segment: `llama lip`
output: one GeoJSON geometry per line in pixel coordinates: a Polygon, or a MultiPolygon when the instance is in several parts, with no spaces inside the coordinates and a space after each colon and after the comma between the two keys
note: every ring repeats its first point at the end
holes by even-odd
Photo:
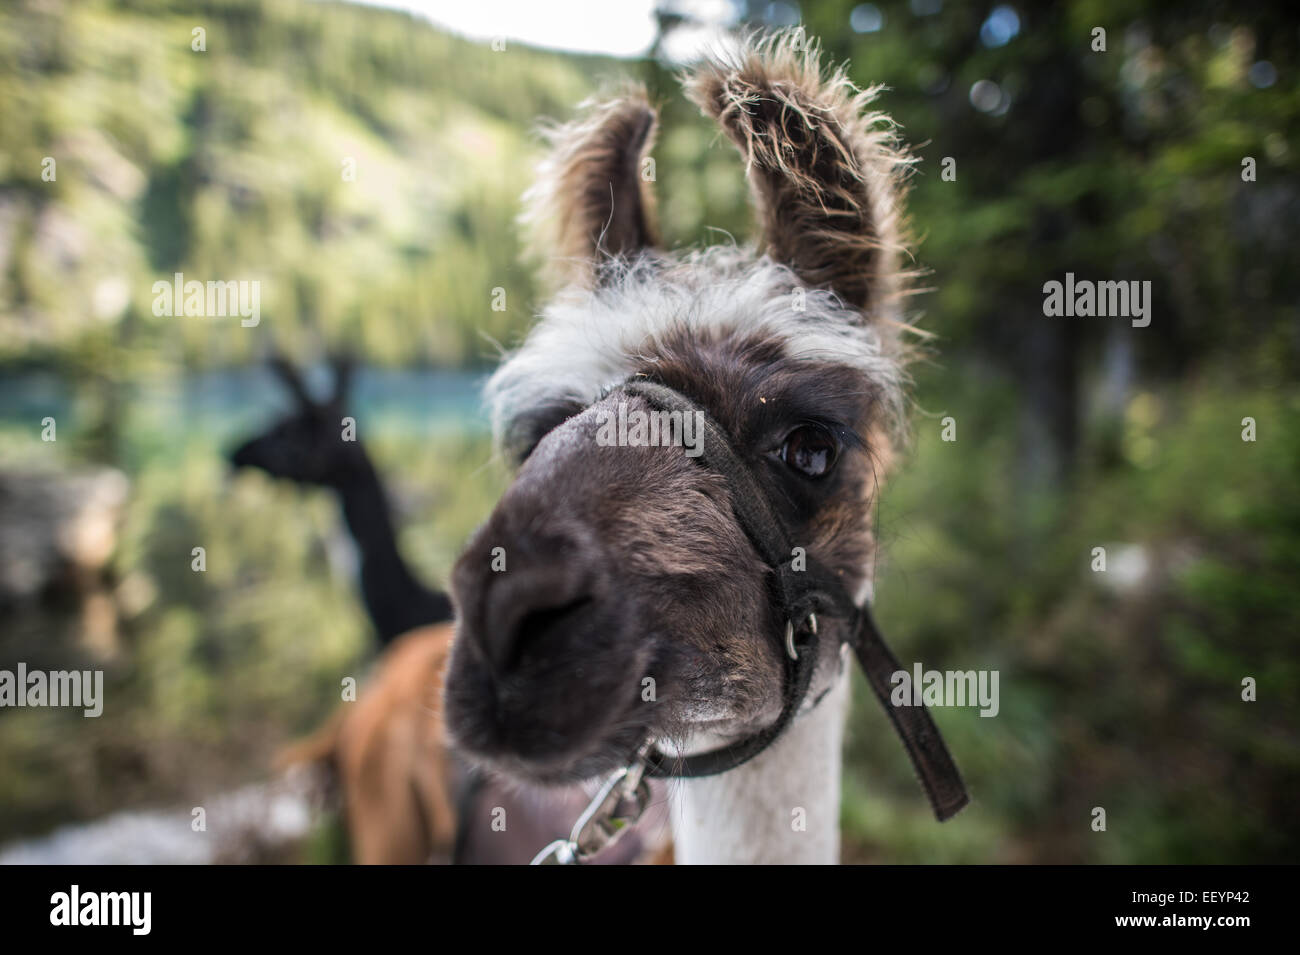
{"type": "Polygon", "coordinates": [[[629,757],[655,729],[644,721],[645,709],[639,699],[622,708],[612,708],[596,716],[583,741],[579,744],[567,730],[550,729],[539,724],[535,716],[530,720],[513,719],[510,723],[490,725],[482,712],[470,715],[464,707],[453,708],[449,698],[448,725],[456,728],[455,739],[458,746],[472,757],[510,776],[547,786],[564,785],[601,776],[628,763],[629,757]]]}
{"type": "Polygon", "coordinates": [[[564,786],[600,777],[628,764],[639,747],[635,733],[621,734],[617,738],[601,743],[595,750],[577,757],[561,756],[550,759],[525,758],[515,755],[504,755],[493,757],[480,757],[484,763],[508,776],[525,780],[544,786],[564,786]]]}

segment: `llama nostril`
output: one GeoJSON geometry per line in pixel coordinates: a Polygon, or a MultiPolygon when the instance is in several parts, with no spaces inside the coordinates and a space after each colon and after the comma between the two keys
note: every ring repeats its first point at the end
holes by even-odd
{"type": "Polygon", "coordinates": [[[518,620],[513,634],[502,634],[505,657],[501,662],[504,669],[508,671],[516,669],[530,652],[544,652],[550,636],[560,634],[584,614],[593,601],[592,596],[584,595],[559,606],[526,611],[518,620]]]}
{"type": "Polygon", "coordinates": [[[587,561],[556,561],[552,555],[530,554],[525,565],[514,565],[499,573],[483,573],[481,569],[463,565],[454,576],[454,584],[468,605],[461,626],[473,637],[489,666],[497,673],[503,675],[526,663],[535,662],[554,650],[569,631],[579,628],[599,596],[594,575],[586,570],[587,561]]]}

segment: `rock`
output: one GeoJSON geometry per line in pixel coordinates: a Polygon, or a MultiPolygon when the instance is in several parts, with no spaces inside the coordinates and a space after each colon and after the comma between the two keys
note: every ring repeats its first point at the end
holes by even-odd
{"type": "Polygon", "coordinates": [[[36,598],[52,587],[64,585],[74,592],[85,591],[107,563],[116,545],[118,531],[129,489],[129,481],[120,471],[106,468],[71,473],[43,471],[0,471],[0,605],[36,598]]]}

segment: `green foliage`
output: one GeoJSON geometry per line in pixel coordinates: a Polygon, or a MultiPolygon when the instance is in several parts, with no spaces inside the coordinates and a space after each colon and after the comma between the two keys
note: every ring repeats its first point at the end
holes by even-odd
{"type": "Polygon", "coordinates": [[[1291,487],[1300,461],[1300,393],[1233,393],[1208,385],[1184,392],[1137,395],[1129,408],[1157,404],[1156,445],[1145,464],[1091,471],[1068,505],[1060,504],[1050,531],[1019,542],[1015,533],[1023,501],[1005,491],[1006,449],[996,444],[973,456],[961,442],[979,442],[997,428],[995,415],[978,418],[951,444],[938,440],[939,428],[921,425],[913,461],[885,492],[881,521],[887,563],[880,573],[878,615],[903,659],[921,660],[928,669],[999,669],[1001,705],[997,718],[982,718],[975,709],[942,711],[936,716],[969,779],[976,805],[937,835],[902,753],[865,685],[857,693],[846,784],[845,836],[873,861],[953,861],[1146,863],[1171,859],[1195,862],[1290,860],[1298,848],[1286,796],[1300,781],[1300,749],[1295,704],[1300,692],[1295,640],[1300,624],[1293,583],[1300,577],[1300,509],[1291,487]],[[1131,589],[1111,583],[1122,546],[1141,546],[1149,570],[1131,589]],[[1241,441],[1243,408],[1265,425],[1268,441],[1241,441]],[[1258,702],[1242,701],[1242,679],[1252,675],[1259,684],[1258,702]],[[1107,833],[1089,829],[1093,806],[1107,808],[1107,833]],[[1092,571],[1092,549],[1107,547],[1108,573],[1092,571]]]}
{"type": "MultiPolygon", "coordinates": [[[[1105,0],[1017,6],[1021,30],[1001,47],[979,42],[988,7],[947,2],[936,16],[916,16],[907,0],[880,1],[884,29],[859,35],[848,28],[855,0],[804,3],[805,26],[861,85],[884,84],[880,101],[918,157],[909,204],[925,292],[912,300],[914,319],[936,335],[933,359],[916,367],[915,439],[881,500],[878,614],[901,657],[937,669],[999,670],[1002,708],[994,720],[958,708],[937,713],[976,800],[955,822],[936,827],[875,699],[859,684],[849,734],[844,813],[846,859],[896,862],[1293,862],[1299,847],[1292,798],[1300,781],[1295,582],[1300,576],[1300,392],[1297,388],[1300,214],[1300,40],[1285,13],[1105,0]],[[1072,271],[1082,278],[1151,280],[1153,324],[1043,316],[1042,284],[1072,271]],[[996,82],[1007,108],[980,113],[969,94],[977,80],[996,82]],[[1276,83],[1259,88],[1248,74],[1261,59],[1276,65],[1276,83]],[[1108,29],[1107,53],[1088,48],[1093,26],[1108,29]],[[1108,832],[1090,830],[1092,807],[1107,808],[1108,832]],[[957,419],[957,442],[939,440],[945,415],[957,419]],[[1111,569],[1091,570],[1093,548],[1106,547],[1111,569]],[[1258,680],[1258,702],[1241,701],[1243,678],[1258,680]],[[1257,420],[1257,441],[1241,441],[1242,418],[1257,420]],[[1243,157],[1257,161],[1256,182],[1241,180],[1243,157]],[[942,157],[956,159],[956,181],[940,176],[942,157]]],[[[340,675],[362,676],[371,648],[352,579],[330,556],[341,533],[332,501],[251,475],[228,479],[217,452],[260,415],[253,395],[237,421],[188,417],[195,369],[248,363],[273,339],[297,355],[348,342],[373,365],[484,365],[525,331],[538,294],[514,222],[538,147],[529,130],[540,116],[562,117],[609,78],[634,74],[662,107],[656,158],[660,224],[672,246],[752,237],[743,174],[732,147],[683,100],[669,68],[511,48],[499,54],[393,12],[306,0],[88,0],[7,5],[0,13],[0,361],[7,370],[49,369],[68,392],[56,448],[32,437],[52,399],[34,385],[0,406],[0,461],[60,467],[108,461],[132,475],[132,501],[112,570],[122,646],[108,671],[108,691],[123,704],[96,721],[53,710],[6,713],[0,723],[0,840],[129,805],[170,804],[264,774],[274,748],[315,726],[336,704],[340,675]],[[154,316],[152,284],[180,270],[189,278],[262,281],[263,323],[154,316]],[[188,569],[196,542],[208,548],[206,575],[188,569]],[[206,53],[190,50],[193,27],[206,28],[206,53]],[[57,181],[41,179],[43,157],[58,159],[57,181]],[[492,289],[506,290],[506,311],[490,309],[492,289]]],[[[371,417],[366,440],[400,502],[401,546],[426,580],[439,582],[506,482],[476,419],[458,434],[400,428],[371,417]]],[[[31,662],[77,659],[76,623],[51,614],[12,620],[2,646],[31,662]]],[[[302,851],[311,860],[343,859],[336,825],[327,821],[302,851]]]]}
{"type": "MultiPolygon", "coordinates": [[[[253,473],[231,477],[210,434],[197,436],[177,452],[147,455],[135,482],[111,572],[119,614],[116,651],[107,659],[90,657],[77,641],[58,640],[50,615],[17,615],[3,642],[6,668],[22,658],[32,667],[106,666],[105,695],[112,703],[97,720],[61,709],[6,711],[0,722],[0,806],[0,841],[72,818],[92,818],[129,805],[162,805],[206,797],[265,774],[276,749],[313,730],[339,705],[342,677],[363,681],[373,654],[373,640],[350,569],[336,560],[343,532],[337,506],[327,491],[312,492],[253,473]],[[205,547],[206,571],[192,570],[192,547],[205,547]],[[117,775],[119,765],[137,767],[127,776],[117,775]]],[[[381,436],[370,451],[382,473],[401,475],[393,484],[401,507],[403,549],[417,574],[432,584],[445,581],[457,550],[504,487],[502,470],[492,463],[485,437],[452,435],[432,445],[421,436],[381,436]]],[[[135,459],[152,438],[150,415],[141,415],[142,429],[128,429],[126,457],[135,459]]],[[[12,460],[40,461],[40,448],[13,451],[12,460]]],[[[25,441],[21,433],[4,431],[0,438],[11,449],[25,441]]]]}
{"type": "Polygon", "coordinates": [[[268,330],[288,348],[307,343],[311,331],[329,341],[353,340],[374,360],[391,364],[483,362],[493,356],[486,342],[513,339],[525,324],[534,284],[520,264],[515,215],[536,146],[529,129],[540,115],[564,113],[591,89],[583,63],[519,48],[503,55],[432,29],[400,14],[299,0],[232,3],[20,4],[0,12],[0,231],[9,236],[0,287],[0,359],[39,358],[62,365],[69,349],[89,348],[100,365],[134,370],[159,353],[193,366],[246,361],[264,347],[268,330]],[[191,279],[260,281],[263,330],[245,329],[232,320],[155,317],[153,283],[178,271],[191,279]],[[493,288],[506,289],[508,311],[490,309],[493,288]],[[42,182],[42,159],[56,159],[57,180],[42,182]],[[193,28],[206,29],[205,51],[190,49],[193,28]]]}

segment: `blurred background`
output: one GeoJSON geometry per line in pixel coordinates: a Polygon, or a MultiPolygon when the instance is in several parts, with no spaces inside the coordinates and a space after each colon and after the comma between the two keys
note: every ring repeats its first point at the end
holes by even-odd
{"type": "Polygon", "coordinates": [[[943,828],[934,824],[884,716],[860,685],[850,733],[843,819],[846,861],[1115,863],[1295,861],[1298,845],[1300,634],[1300,267],[1300,24],[1290,4],[1076,0],[1053,4],[704,0],[616,3],[409,3],[404,10],[314,0],[13,0],[0,11],[0,669],[103,668],[106,704],[98,720],[67,709],[0,709],[0,861],[118,859],[345,861],[336,818],[266,801],[274,750],[319,725],[337,705],[342,676],[363,676],[376,644],[355,580],[356,556],[330,491],[230,469],[227,452],[295,407],[263,361],[273,346],[295,359],[321,397],[332,387],[326,356],[346,349],[358,358],[349,411],[393,503],[396,540],[417,578],[440,587],[460,546],[506,484],[477,401],[483,375],[527,327],[539,294],[514,221],[539,148],[533,127],[620,76],[643,79],[663,108],[656,160],[663,232],[677,247],[752,233],[737,155],[679,94],[674,72],[721,34],[748,25],[803,25],[860,84],[886,84],[881,101],[919,157],[910,202],[923,278],[913,317],[936,336],[934,357],[917,368],[913,446],[882,501],[878,615],[901,657],[936,668],[1000,670],[1000,715],[953,709],[935,714],[970,783],[975,805],[943,828]],[[1151,281],[1152,322],[1044,317],[1042,285],[1069,272],[1082,279],[1151,281]],[[260,281],[261,321],[154,315],[154,281],[260,281]],[[194,842],[189,807],[247,803],[249,838],[194,842]],[[1242,702],[1243,678],[1257,680],[1257,702],[1242,702]],[[1091,830],[1095,806],[1107,809],[1107,832],[1091,830]],[[956,419],[957,441],[939,439],[945,416],[956,419]],[[1107,572],[1093,572],[1093,548],[1106,547],[1107,572]]]}

